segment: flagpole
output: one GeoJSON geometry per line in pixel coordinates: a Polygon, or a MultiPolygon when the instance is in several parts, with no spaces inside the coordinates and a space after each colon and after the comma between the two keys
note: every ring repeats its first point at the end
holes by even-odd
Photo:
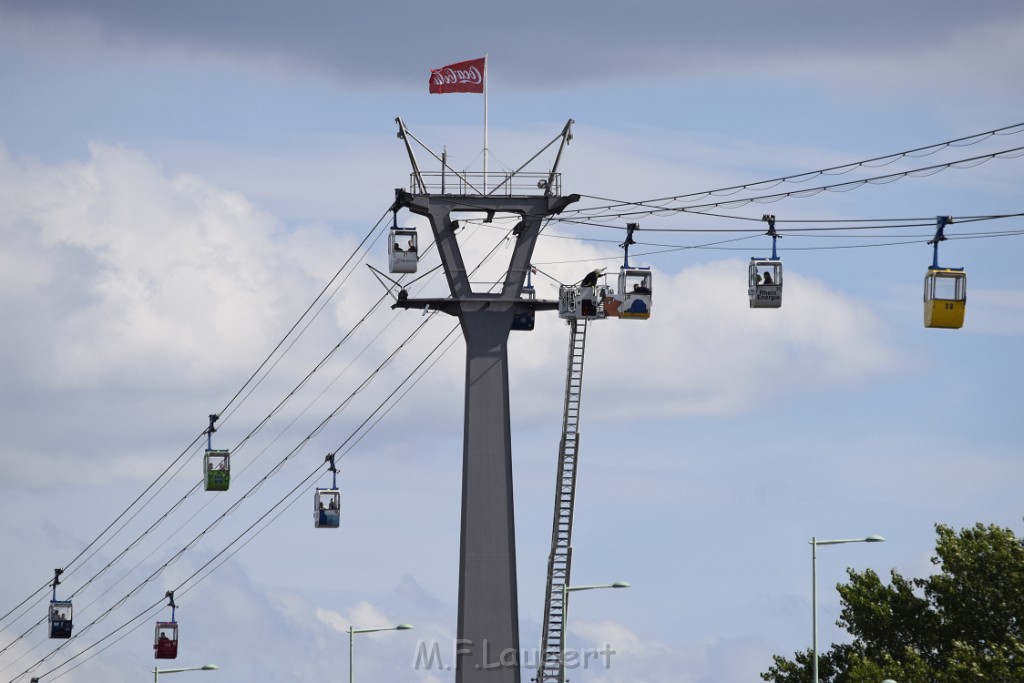
{"type": "Polygon", "coordinates": [[[483,188],[485,195],[487,191],[488,169],[488,83],[489,79],[488,76],[487,53],[485,53],[484,62],[484,82],[483,86],[484,102],[484,131],[483,154],[483,169],[484,173],[483,184],[483,188]]]}

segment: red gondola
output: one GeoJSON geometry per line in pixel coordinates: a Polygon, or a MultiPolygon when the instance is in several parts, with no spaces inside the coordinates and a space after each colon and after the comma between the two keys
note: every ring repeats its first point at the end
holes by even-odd
{"type": "Polygon", "coordinates": [[[173,591],[169,591],[165,594],[169,599],[169,605],[172,610],[171,621],[167,622],[157,621],[156,625],[154,639],[154,655],[156,659],[176,659],[178,648],[178,626],[175,619],[175,612],[176,606],[173,591]]]}

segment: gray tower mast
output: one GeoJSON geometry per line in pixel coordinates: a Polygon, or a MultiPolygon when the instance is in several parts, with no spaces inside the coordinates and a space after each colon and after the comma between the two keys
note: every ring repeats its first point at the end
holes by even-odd
{"type": "Polygon", "coordinates": [[[491,183],[451,169],[444,158],[435,156],[442,164],[437,194],[428,190],[429,177],[419,170],[410,141],[415,139],[399,117],[399,136],[405,143],[413,169],[411,184],[414,191],[396,190],[395,209],[404,208],[429,220],[450,290],[450,299],[409,299],[403,290],[394,307],[438,310],[459,318],[466,345],[465,409],[457,640],[455,644],[456,683],[520,683],[520,661],[507,342],[516,315],[556,309],[558,302],[522,298],[529,265],[543,221],[579,199],[579,195],[559,196],[558,162],[571,137],[572,120],[548,146],[561,141],[552,171],[543,175],[520,173],[542,151],[487,192],[475,189],[473,181],[485,189],[491,183]],[[487,221],[497,214],[516,216],[513,253],[498,291],[474,292],[456,236],[458,216],[478,214],[487,221]],[[445,193],[449,181],[461,191],[457,194],[445,193]],[[513,194],[515,188],[532,188],[533,194],[513,194]],[[532,186],[521,182],[531,176],[532,186]]]}

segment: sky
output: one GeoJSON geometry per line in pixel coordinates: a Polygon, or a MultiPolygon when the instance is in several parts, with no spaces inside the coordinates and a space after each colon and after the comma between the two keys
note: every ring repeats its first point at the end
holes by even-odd
{"type": "MultiPolygon", "coordinates": [[[[0,0],[0,311],[3,321],[0,433],[0,680],[135,681],[153,672],[153,623],[171,616],[163,594],[176,588],[180,667],[217,663],[218,671],[181,674],[216,681],[343,680],[349,665],[348,630],[412,623],[414,630],[355,635],[354,678],[444,683],[456,634],[464,349],[453,318],[396,310],[367,265],[386,271],[386,228],[395,189],[409,187],[410,164],[395,119],[456,169],[482,171],[484,112],[480,94],[428,95],[429,69],[488,55],[488,168],[499,175],[520,167],[574,121],[559,167],[563,192],[582,199],[545,228],[534,255],[538,296],[550,299],[593,267],[619,268],[625,222],[640,222],[630,261],[655,273],[649,321],[604,320],[588,327],[571,583],[630,582],[629,590],[587,591],[571,598],[568,647],[579,653],[614,652],[570,673],[572,681],[715,683],[758,681],[773,659],[811,647],[811,540],[885,536],[886,543],[822,546],[817,561],[819,643],[845,642],[836,587],[849,568],[918,577],[932,574],[936,525],[996,524],[1024,533],[1018,424],[1024,289],[1017,275],[1022,248],[1023,117],[1024,9],[1018,2],[693,2],[445,4],[240,0],[137,3],[108,0],[0,0]],[[960,331],[923,328],[921,290],[937,215],[954,216],[938,259],[968,272],[968,308],[960,331]],[[746,263],[772,250],[761,215],[776,215],[785,272],[783,308],[752,311],[746,302],[746,263]],[[229,492],[197,491],[209,414],[221,414],[211,445],[233,450],[229,492]],[[76,638],[49,641],[41,624],[54,567],[67,568],[57,597],[74,596],[76,638]],[[326,453],[336,453],[343,522],[337,531],[312,528],[313,487],[330,485],[326,453]],[[436,643],[443,661],[432,668],[416,657],[436,643]]],[[[549,312],[509,341],[521,645],[530,664],[540,641],[569,328],[549,312]]],[[[465,237],[469,254],[506,253],[501,226],[470,225],[465,237]]],[[[448,295],[426,252],[412,296],[448,295]]],[[[555,150],[547,148],[530,170],[550,171],[555,150]]],[[[427,149],[416,147],[419,164],[437,169],[427,149]]],[[[420,219],[399,211],[398,223],[426,228],[420,219]]]]}

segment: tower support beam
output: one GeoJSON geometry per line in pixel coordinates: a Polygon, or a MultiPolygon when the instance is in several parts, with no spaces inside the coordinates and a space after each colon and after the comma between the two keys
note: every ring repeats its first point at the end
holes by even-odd
{"type": "MultiPolygon", "coordinates": [[[[466,370],[457,642],[455,646],[456,683],[520,683],[520,659],[507,343],[514,316],[528,307],[536,309],[538,303],[521,299],[529,264],[544,217],[557,213],[579,198],[577,194],[567,197],[545,196],[501,197],[477,195],[415,195],[400,191],[396,202],[430,221],[452,297],[439,310],[458,316],[466,344],[466,370]],[[473,293],[456,237],[452,212],[518,215],[513,252],[499,292],[473,293]]],[[[394,306],[402,308],[424,308],[432,300],[400,299],[394,306]]]]}

